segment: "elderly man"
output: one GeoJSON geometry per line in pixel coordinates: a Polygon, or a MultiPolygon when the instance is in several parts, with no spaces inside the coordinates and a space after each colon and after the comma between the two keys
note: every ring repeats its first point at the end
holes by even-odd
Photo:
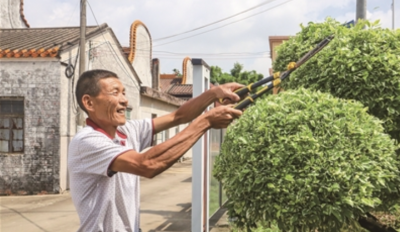
{"type": "Polygon", "coordinates": [[[88,114],[87,126],[77,133],[69,145],[68,164],[70,175],[70,185],[72,198],[80,219],[80,232],[92,232],[139,231],[139,176],[152,178],[166,170],[191,148],[198,139],[210,128],[225,128],[236,118],[240,116],[242,112],[234,109],[230,106],[220,106],[202,114],[206,107],[218,99],[223,98],[236,102],[241,99],[232,91],[243,86],[232,82],[231,83],[212,88],[196,98],[192,99],[180,107],[177,111],[158,118],[139,120],[126,120],[125,111],[128,104],[124,87],[116,74],[105,70],[91,70],[82,74],[78,81],[76,89],[76,97],[79,107],[88,114]],[[138,153],[150,145],[154,134],[172,127],[190,122],[189,126],[172,138],[147,150],[143,153],[138,153]]]}

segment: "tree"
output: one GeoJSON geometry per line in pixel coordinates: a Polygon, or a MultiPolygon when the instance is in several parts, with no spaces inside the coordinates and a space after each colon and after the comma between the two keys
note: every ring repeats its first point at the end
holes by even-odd
{"type": "Polygon", "coordinates": [[[400,30],[396,31],[380,28],[378,22],[372,22],[359,20],[355,27],[349,28],[342,27],[339,22],[328,18],[324,23],[309,23],[307,27],[302,26],[301,31],[278,48],[278,56],[273,65],[274,70],[283,70],[289,61],[297,60],[326,36],[333,34],[336,36],[327,47],[322,50],[314,57],[294,72],[282,84],[283,89],[294,89],[303,87],[330,93],[337,97],[358,100],[369,108],[368,112],[382,120],[385,131],[398,141],[400,140],[400,30]]]}
{"type": "Polygon", "coordinates": [[[230,74],[231,72],[231,75],[237,78],[241,78],[240,77],[242,73],[243,67],[243,65],[236,62],[235,64],[234,62],[234,66],[232,70],[231,68],[230,74]]]}
{"type": "Polygon", "coordinates": [[[355,27],[349,28],[342,27],[340,23],[331,18],[322,23],[310,23],[303,27],[301,31],[278,48],[278,56],[273,65],[273,70],[285,70],[288,63],[299,59],[323,39],[332,34],[336,35],[331,43],[314,57],[295,71],[281,85],[287,91],[257,101],[255,105],[246,110],[243,116],[229,128],[223,143],[221,156],[217,160],[214,175],[222,181],[229,199],[228,206],[231,217],[236,218],[238,226],[251,227],[258,223],[266,225],[276,222],[280,228],[289,231],[314,231],[309,228],[318,228],[318,231],[337,231],[350,224],[359,225],[371,231],[391,231],[378,224],[379,230],[374,230],[370,221],[370,212],[391,210],[399,201],[399,177],[400,151],[397,146],[400,136],[400,30],[394,31],[380,28],[378,23],[359,20],[355,27]],[[382,181],[383,176],[390,178],[382,181]],[[336,98],[327,97],[332,95],[336,98]]]}
{"type": "Polygon", "coordinates": [[[235,64],[234,62],[234,67],[230,70],[230,74],[228,73],[224,73],[220,67],[216,66],[211,66],[211,82],[215,84],[216,83],[222,84],[230,82],[237,82],[246,85],[253,83],[263,78],[263,75],[258,73],[254,70],[250,71],[243,71],[243,65],[236,62],[235,64]]]}
{"type": "Polygon", "coordinates": [[[210,75],[211,83],[216,84],[216,83],[220,84],[229,83],[227,82],[232,82],[234,81],[234,77],[231,75],[227,73],[223,73],[221,68],[217,66],[211,66],[210,75]]]}
{"type": "Polygon", "coordinates": [[[223,184],[228,200],[227,206],[229,215],[237,227],[252,231],[258,225],[269,226],[276,223],[281,231],[297,231],[301,232],[318,231],[339,231],[352,225],[357,226],[358,219],[374,209],[388,210],[399,198],[398,187],[400,183],[399,159],[395,152],[396,146],[393,140],[385,133],[380,121],[367,113],[367,109],[359,102],[335,98],[331,95],[300,88],[296,90],[287,91],[258,100],[254,106],[249,107],[239,119],[228,129],[221,148],[221,154],[217,157],[213,173],[223,184]]]}
{"type": "Polygon", "coordinates": [[[177,77],[181,77],[182,75],[179,70],[175,68],[175,69],[172,70],[177,77]]]}

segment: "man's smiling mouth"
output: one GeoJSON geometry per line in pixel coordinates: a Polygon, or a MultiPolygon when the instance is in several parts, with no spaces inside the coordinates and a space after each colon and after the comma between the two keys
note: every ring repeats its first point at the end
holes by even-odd
{"type": "Polygon", "coordinates": [[[119,114],[123,114],[124,116],[125,112],[125,109],[121,109],[117,110],[118,115],[119,114]]]}

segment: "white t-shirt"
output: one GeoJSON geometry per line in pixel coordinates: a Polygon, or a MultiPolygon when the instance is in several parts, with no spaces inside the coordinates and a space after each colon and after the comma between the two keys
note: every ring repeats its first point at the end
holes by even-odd
{"type": "Polygon", "coordinates": [[[87,126],[77,133],[72,140],[69,146],[68,157],[68,164],[70,179],[70,190],[72,198],[80,219],[80,227],[78,232],[139,232],[139,176],[126,173],[113,173],[109,168],[113,160],[118,156],[132,149],[138,152],[151,145],[153,134],[153,125],[151,119],[126,121],[126,124],[117,128],[117,132],[114,139],[110,137],[90,119],[87,119],[87,126]]]}

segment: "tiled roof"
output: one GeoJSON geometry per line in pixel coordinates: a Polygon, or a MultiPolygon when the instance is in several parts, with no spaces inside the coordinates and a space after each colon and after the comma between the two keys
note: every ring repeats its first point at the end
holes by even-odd
{"type": "Polygon", "coordinates": [[[162,79],[160,77],[160,90],[163,92],[167,92],[171,87],[172,86],[176,84],[180,84],[182,79],[183,78],[178,78],[164,79],[166,78],[162,79]]]}
{"type": "MultiPolygon", "coordinates": [[[[78,43],[80,35],[80,27],[64,27],[62,28],[35,28],[13,29],[0,29],[0,58],[5,57],[9,58],[14,57],[16,58],[21,57],[57,57],[60,51],[78,43]]],[[[99,26],[88,26],[86,31],[87,37],[108,27],[106,23],[99,26]]]]}
{"type": "Polygon", "coordinates": [[[178,97],[182,99],[186,97],[187,99],[191,98],[192,94],[193,88],[191,84],[181,84],[182,82],[182,77],[177,77],[176,74],[161,74],[160,77],[160,90],[174,96],[178,97]]]}
{"type": "Polygon", "coordinates": [[[178,78],[176,74],[160,74],[160,79],[169,79],[178,78]]]}
{"type": "Polygon", "coordinates": [[[141,94],[145,96],[149,97],[166,102],[167,103],[177,106],[181,106],[187,99],[178,98],[167,93],[159,91],[149,87],[143,87],[142,85],[141,90],[141,94]]]}
{"type": "Polygon", "coordinates": [[[176,85],[172,86],[168,92],[170,94],[176,96],[192,96],[193,92],[193,85],[191,84],[174,84],[176,85]]]}
{"type": "Polygon", "coordinates": [[[128,58],[129,58],[130,50],[131,50],[130,47],[122,47],[123,54],[128,58]]]}

